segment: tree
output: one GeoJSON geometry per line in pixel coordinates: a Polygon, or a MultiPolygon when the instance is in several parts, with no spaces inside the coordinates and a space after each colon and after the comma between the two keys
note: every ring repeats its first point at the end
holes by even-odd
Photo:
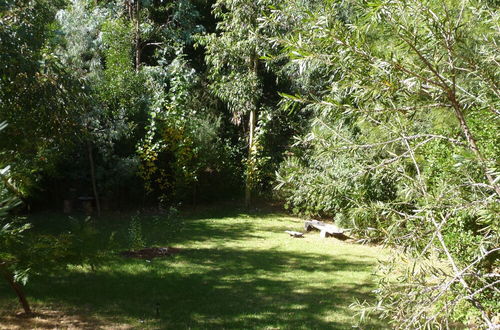
{"type": "Polygon", "coordinates": [[[246,165],[245,196],[245,203],[248,207],[251,201],[252,189],[256,169],[255,165],[256,145],[255,134],[257,119],[263,93],[262,86],[262,65],[260,57],[264,55],[268,46],[263,36],[258,19],[273,1],[221,0],[214,4],[214,15],[220,20],[217,24],[217,33],[207,34],[199,39],[200,43],[206,47],[206,61],[209,66],[209,74],[211,81],[210,87],[214,94],[226,103],[233,116],[233,122],[239,125],[242,121],[247,123],[248,154],[246,165]]]}
{"type": "MultiPolygon", "coordinates": [[[[140,8],[128,1],[119,1],[100,6],[91,1],[81,0],[73,2],[58,13],[57,17],[63,35],[56,50],[66,66],[71,68],[75,78],[83,81],[86,92],[85,98],[81,103],[83,110],[80,119],[82,125],[79,143],[84,146],[89,166],[82,164],[83,168],[90,168],[89,175],[98,215],[100,212],[100,195],[116,193],[119,187],[111,187],[112,183],[120,180],[104,173],[119,167],[128,169],[119,175],[130,178],[130,172],[137,171],[138,158],[134,156],[135,144],[143,134],[151,93],[145,89],[146,76],[139,69],[140,52],[135,48],[138,44],[137,22],[140,13],[134,14],[140,8]]],[[[73,153],[79,153],[77,148],[73,153]]]]}
{"type": "Polygon", "coordinates": [[[386,1],[370,2],[333,2],[321,11],[313,11],[303,19],[303,28],[280,40],[296,69],[293,74],[307,76],[314,67],[328,73],[317,91],[304,88],[298,96],[284,95],[288,100],[304,104],[315,112],[310,133],[302,139],[301,151],[283,166],[280,188],[289,202],[299,210],[311,206],[312,211],[338,215],[337,220],[358,231],[361,236],[381,239],[403,250],[400,258],[388,263],[379,291],[379,312],[402,328],[447,325],[452,321],[480,323],[492,328],[492,314],[498,294],[495,288],[495,257],[498,253],[498,207],[499,203],[498,166],[498,132],[498,63],[495,59],[498,15],[496,5],[478,1],[451,1],[439,2],[414,0],[401,2],[386,1]],[[401,267],[405,268],[398,279],[402,286],[389,279],[401,267]],[[320,157],[327,158],[331,166],[317,166],[320,157]],[[296,180],[305,170],[308,176],[305,181],[296,180]],[[338,201],[330,204],[317,203],[317,199],[338,201]],[[352,180],[351,189],[344,189],[346,180],[352,180]],[[435,267],[436,261],[446,266],[435,267]],[[385,195],[387,187],[393,192],[385,195]]]}
{"type": "Polygon", "coordinates": [[[50,42],[53,36],[52,24],[56,10],[62,5],[60,1],[34,1],[29,3],[14,0],[2,2],[0,24],[0,120],[6,120],[11,124],[3,133],[6,138],[0,139],[0,147],[4,150],[2,163],[12,165],[15,170],[12,174],[20,186],[14,193],[24,200],[35,192],[40,175],[44,170],[52,168],[59,156],[63,153],[79,130],[78,118],[81,109],[78,104],[84,91],[79,81],[73,78],[50,51],[50,42]]]}

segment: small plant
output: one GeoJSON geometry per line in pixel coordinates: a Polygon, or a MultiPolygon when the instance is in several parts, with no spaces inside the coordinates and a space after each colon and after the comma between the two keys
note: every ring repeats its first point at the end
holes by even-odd
{"type": "Polygon", "coordinates": [[[129,244],[131,249],[133,250],[137,250],[145,247],[145,242],[142,231],[142,224],[140,219],[138,215],[136,215],[131,217],[131,219],[128,230],[129,238],[129,244]]]}
{"type": "Polygon", "coordinates": [[[176,218],[178,218],[179,214],[179,210],[175,207],[174,206],[170,206],[167,213],[167,218],[168,220],[172,220],[176,218]]]}
{"type": "Polygon", "coordinates": [[[155,242],[160,241],[165,242],[170,240],[174,236],[180,232],[184,226],[184,222],[179,215],[179,210],[175,207],[171,206],[167,211],[166,209],[166,214],[162,215],[155,216],[151,219],[154,225],[154,233],[152,233],[152,238],[155,242]]]}
{"type": "Polygon", "coordinates": [[[179,216],[179,211],[178,209],[174,207],[170,207],[168,211],[167,218],[168,228],[170,233],[173,234],[177,233],[181,231],[184,225],[184,223],[182,220],[179,216]]]}
{"type": "Polygon", "coordinates": [[[92,270],[94,270],[102,263],[105,256],[105,251],[110,244],[111,237],[106,237],[98,228],[93,218],[89,216],[83,219],[80,219],[69,217],[71,240],[71,245],[69,248],[68,253],[72,258],[71,263],[80,264],[89,264],[92,270]]]}

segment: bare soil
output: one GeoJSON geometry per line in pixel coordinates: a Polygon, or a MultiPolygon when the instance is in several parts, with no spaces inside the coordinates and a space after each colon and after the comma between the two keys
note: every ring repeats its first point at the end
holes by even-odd
{"type": "Polygon", "coordinates": [[[98,320],[90,316],[76,315],[72,315],[61,311],[44,308],[38,310],[30,316],[20,312],[7,315],[0,316],[0,329],[12,330],[29,329],[131,329],[131,326],[124,324],[105,324],[98,320]]]}

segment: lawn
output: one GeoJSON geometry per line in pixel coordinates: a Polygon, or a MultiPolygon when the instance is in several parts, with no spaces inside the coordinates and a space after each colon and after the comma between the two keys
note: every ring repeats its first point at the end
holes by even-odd
{"type": "MultiPolygon", "coordinates": [[[[70,266],[66,271],[48,276],[32,276],[26,290],[34,309],[40,313],[38,318],[28,320],[11,316],[18,309],[16,300],[4,283],[0,282],[0,327],[49,327],[56,323],[58,327],[97,328],[140,328],[197,329],[201,328],[322,329],[349,329],[355,324],[354,313],[348,306],[356,300],[371,300],[375,279],[372,274],[378,258],[385,252],[377,247],[345,243],[332,238],[321,238],[317,232],[306,233],[305,238],[290,238],[283,230],[302,230],[303,220],[278,213],[260,212],[247,213],[236,210],[205,210],[182,216],[183,230],[171,235],[171,221],[161,216],[141,216],[142,234],[148,245],[178,247],[182,252],[172,256],[148,260],[124,258],[117,253],[126,248],[129,231],[130,216],[112,216],[101,219],[96,224],[99,231],[108,237],[112,232],[116,241],[106,253],[105,261],[94,270],[87,266],[70,266]]],[[[37,230],[61,230],[67,217],[45,214],[32,218],[37,230]]],[[[363,328],[383,328],[382,324],[371,319],[363,328]]]]}

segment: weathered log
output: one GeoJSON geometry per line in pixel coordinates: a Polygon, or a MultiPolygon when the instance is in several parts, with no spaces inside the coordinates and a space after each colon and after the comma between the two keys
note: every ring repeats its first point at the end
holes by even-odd
{"type": "Polygon", "coordinates": [[[300,238],[304,237],[303,234],[304,233],[293,231],[285,231],[285,233],[287,233],[291,236],[296,238],[300,238]]]}
{"type": "Polygon", "coordinates": [[[327,224],[323,222],[315,220],[306,220],[304,224],[304,228],[307,232],[313,229],[317,229],[326,234],[322,234],[322,235],[331,234],[329,235],[339,234],[343,234],[344,230],[332,224],[327,224]]]}
{"type": "Polygon", "coordinates": [[[304,230],[309,231],[315,229],[320,230],[320,237],[324,238],[332,236],[338,239],[343,240],[349,239],[350,237],[344,234],[345,230],[333,224],[329,224],[316,220],[307,220],[304,224],[304,230]]]}

